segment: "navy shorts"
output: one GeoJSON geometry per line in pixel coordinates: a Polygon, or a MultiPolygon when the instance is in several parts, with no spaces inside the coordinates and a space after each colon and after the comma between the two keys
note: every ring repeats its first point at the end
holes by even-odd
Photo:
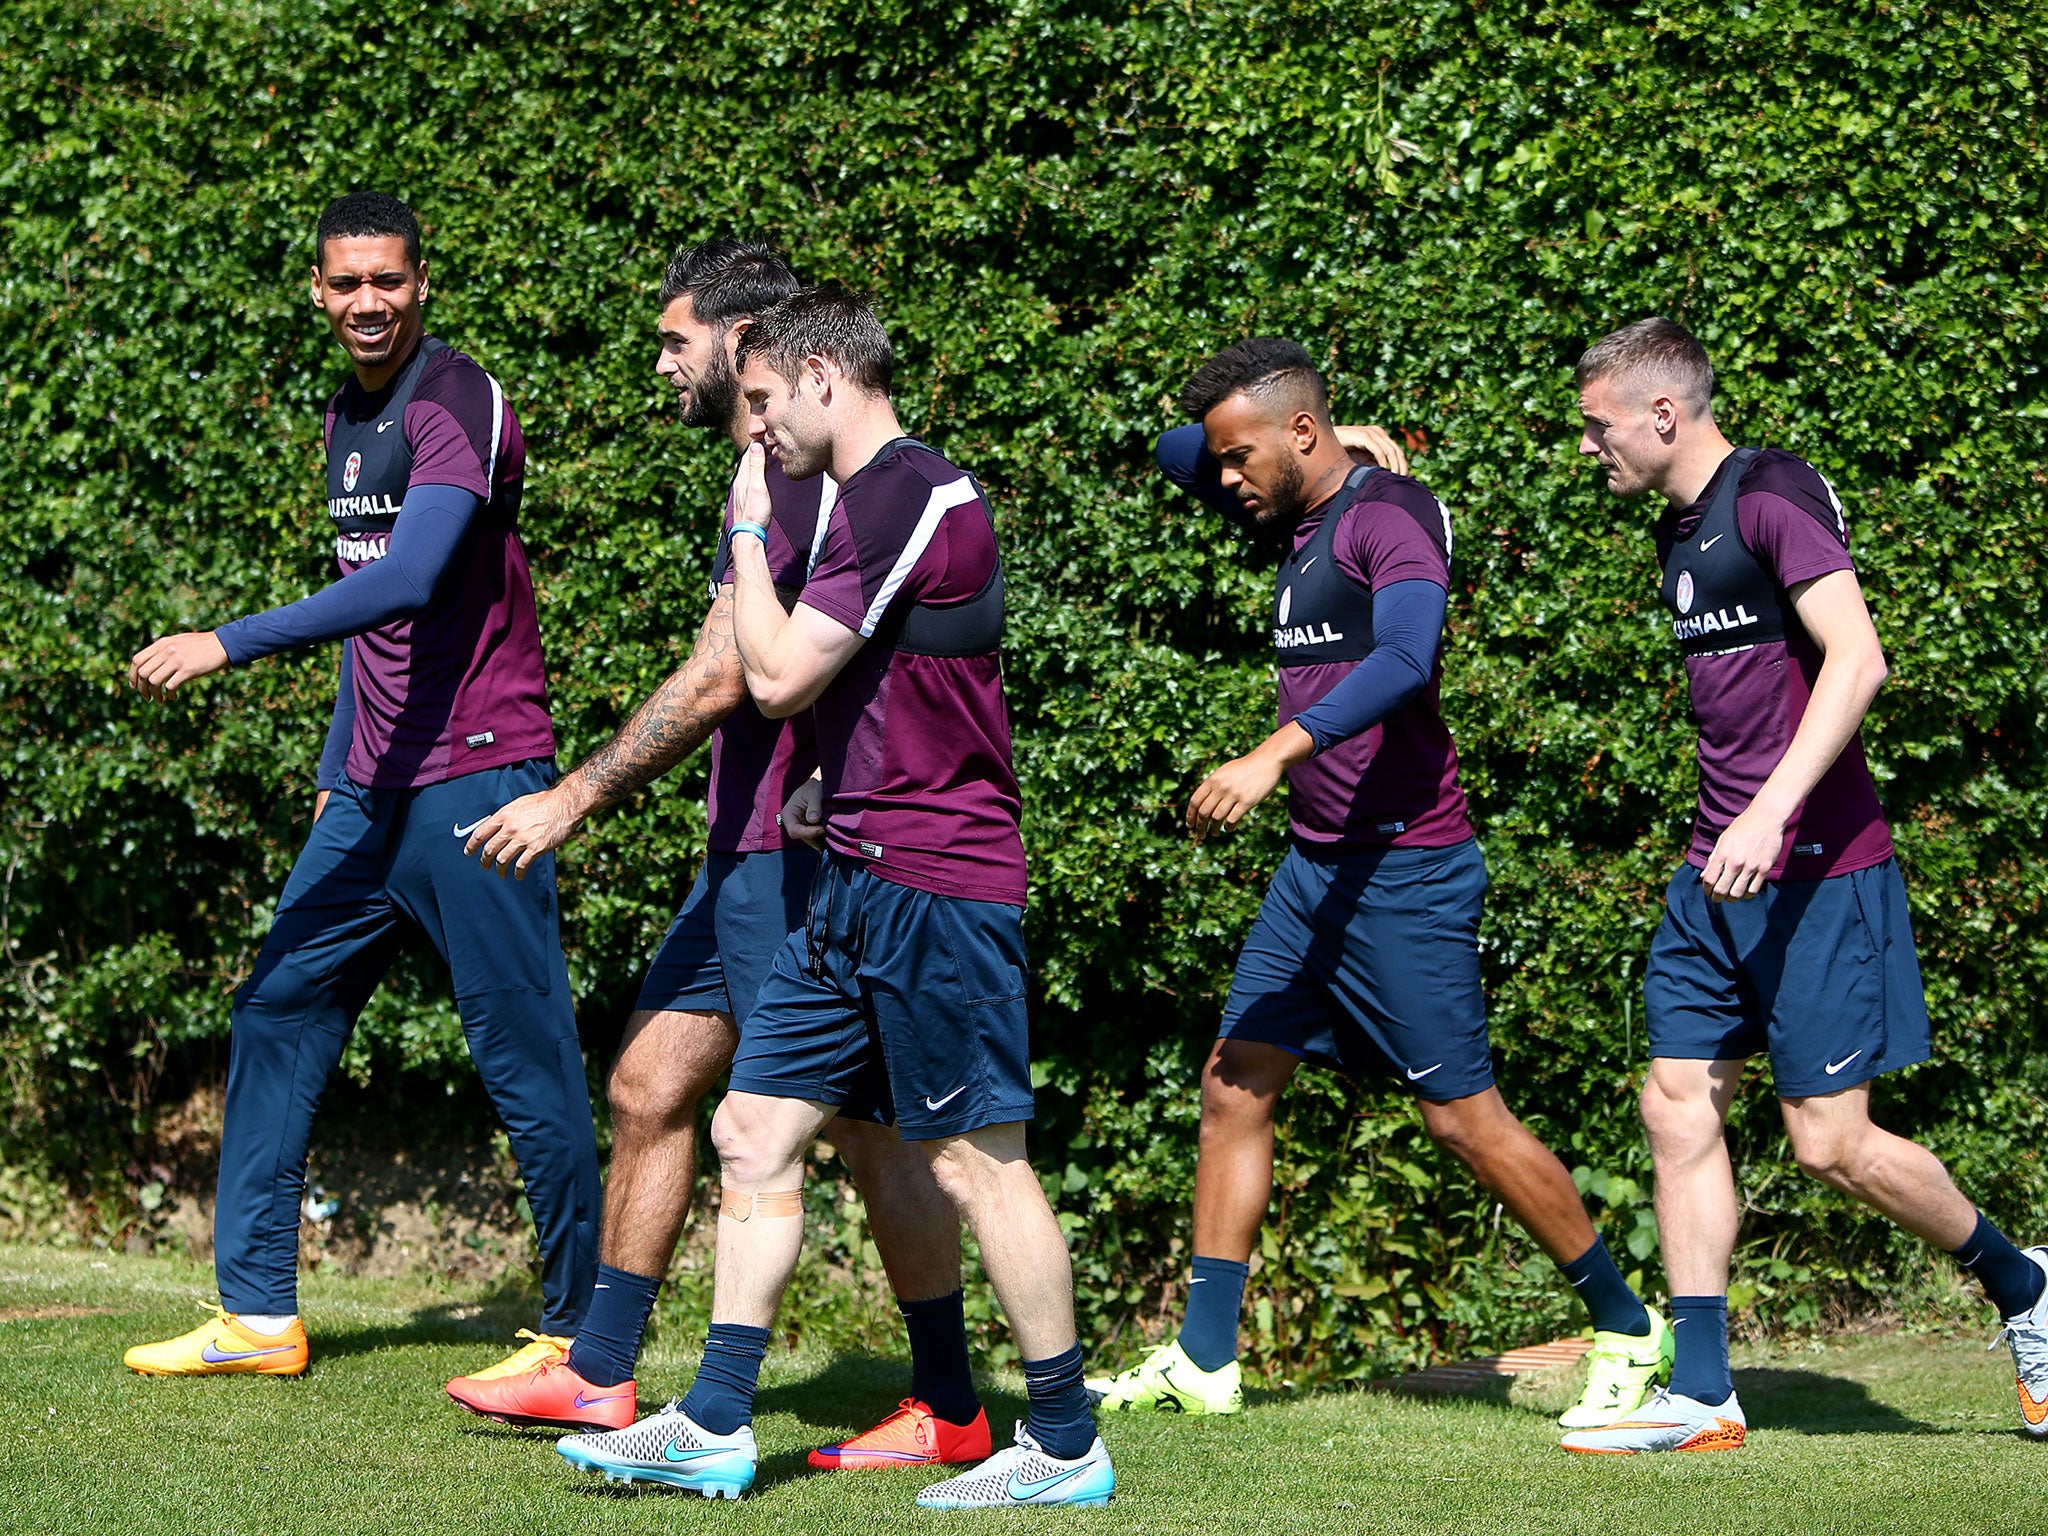
{"type": "Polygon", "coordinates": [[[857,862],[828,854],[819,872],[808,917],[779,949],[753,1012],[745,1019],[729,1085],[733,1091],[827,1103],[850,1117],[895,1124],[906,1141],[931,1140],[1031,1118],[1033,1110],[1021,907],[941,896],[886,881],[857,862]]]}
{"type": "Polygon", "coordinates": [[[1768,1050],[1778,1096],[1791,1099],[1831,1093],[1929,1058],[1931,1033],[1915,952],[1905,888],[1895,859],[1821,880],[1770,883],[1751,900],[1716,903],[1708,898],[1697,868],[1683,864],[1668,886],[1665,915],[1652,943],[1645,984],[1647,1026],[1652,1056],[1696,1060],[1741,1060],[1768,1050]]]}
{"type": "Polygon", "coordinates": [[[750,1012],[782,941],[802,922],[819,859],[818,850],[799,842],[778,850],[747,853],[711,852],[651,963],[636,1004],[637,1010],[718,1011],[742,1020],[750,1012]]]}
{"type": "Polygon", "coordinates": [[[1444,1102],[1484,1091],[1494,1084],[1477,945],[1487,875],[1476,840],[1448,847],[1321,853],[1296,844],[1283,859],[1242,949],[1219,1033],[1223,1038],[1269,1044],[1352,1075],[1387,1074],[1427,1101],[1444,1102]]]}

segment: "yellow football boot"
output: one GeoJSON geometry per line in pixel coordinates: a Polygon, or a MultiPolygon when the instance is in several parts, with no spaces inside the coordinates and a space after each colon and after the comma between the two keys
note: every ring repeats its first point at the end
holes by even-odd
{"type": "Polygon", "coordinates": [[[295,1320],[285,1332],[269,1336],[246,1330],[235,1316],[217,1308],[215,1318],[177,1338],[130,1348],[124,1355],[124,1365],[143,1375],[184,1376],[255,1373],[296,1376],[306,1370],[309,1359],[309,1344],[302,1323],[295,1320]]]}
{"type": "Polygon", "coordinates": [[[523,1374],[544,1364],[554,1364],[565,1360],[573,1342],[571,1338],[541,1334],[529,1329],[519,1329],[515,1337],[531,1341],[490,1367],[454,1379],[458,1381],[486,1381],[502,1379],[523,1374]]]}

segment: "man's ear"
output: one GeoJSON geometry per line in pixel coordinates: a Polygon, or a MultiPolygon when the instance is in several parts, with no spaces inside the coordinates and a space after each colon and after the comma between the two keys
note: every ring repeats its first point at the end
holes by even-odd
{"type": "Polygon", "coordinates": [[[1294,413],[1288,424],[1288,432],[1291,445],[1296,451],[1304,455],[1314,452],[1322,434],[1314,412],[1302,410],[1294,413]]]}
{"type": "Polygon", "coordinates": [[[736,351],[741,337],[754,322],[752,317],[743,317],[734,321],[725,333],[724,343],[729,361],[736,363],[736,351]]]}
{"type": "Polygon", "coordinates": [[[828,360],[822,356],[814,354],[805,358],[803,362],[803,375],[811,384],[813,393],[821,404],[829,404],[837,371],[828,360]]]}
{"type": "Polygon", "coordinates": [[[312,300],[317,305],[322,304],[322,271],[320,265],[316,262],[310,267],[309,287],[312,300]]]}
{"type": "Polygon", "coordinates": [[[1650,408],[1653,424],[1660,437],[1668,440],[1675,435],[1682,413],[1674,397],[1659,393],[1651,399],[1650,408]]]}
{"type": "Polygon", "coordinates": [[[418,295],[421,301],[426,300],[429,295],[429,283],[427,262],[423,258],[416,266],[418,289],[418,295]]]}

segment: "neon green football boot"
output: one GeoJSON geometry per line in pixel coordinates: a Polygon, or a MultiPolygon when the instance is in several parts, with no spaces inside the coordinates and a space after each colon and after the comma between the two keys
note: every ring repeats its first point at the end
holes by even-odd
{"type": "Polygon", "coordinates": [[[1203,1371],[1185,1354],[1177,1340],[1153,1348],[1137,1365],[1112,1377],[1091,1379],[1084,1383],[1093,1404],[1104,1412],[1147,1410],[1194,1415],[1219,1415],[1239,1412],[1243,1406],[1240,1365],[1234,1360],[1214,1371],[1203,1371]]]}
{"type": "Polygon", "coordinates": [[[1595,1331],[1587,1385],[1579,1401],[1556,1421],[1566,1429],[1587,1429],[1618,1423],[1643,1406],[1670,1377],[1675,1347],[1673,1330],[1654,1308],[1645,1307],[1652,1327],[1648,1337],[1601,1331],[1595,1331]]]}

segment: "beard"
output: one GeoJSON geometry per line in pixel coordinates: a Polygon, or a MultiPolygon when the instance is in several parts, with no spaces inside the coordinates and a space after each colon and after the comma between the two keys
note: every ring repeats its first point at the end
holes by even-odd
{"type": "Polygon", "coordinates": [[[807,480],[830,468],[832,443],[828,439],[814,443],[807,443],[787,438],[778,438],[777,458],[785,477],[793,481],[807,480]]]}
{"type": "Polygon", "coordinates": [[[1304,477],[1300,465],[1290,456],[1282,460],[1275,470],[1273,482],[1262,506],[1253,512],[1254,525],[1265,528],[1276,523],[1298,521],[1304,510],[1304,477]]]}
{"type": "Polygon", "coordinates": [[[688,388],[688,406],[681,413],[681,420],[686,426],[728,428],[737,413],[740,396],[738,378],[724,349],[721,345],[703,372],[688,388]]]}

